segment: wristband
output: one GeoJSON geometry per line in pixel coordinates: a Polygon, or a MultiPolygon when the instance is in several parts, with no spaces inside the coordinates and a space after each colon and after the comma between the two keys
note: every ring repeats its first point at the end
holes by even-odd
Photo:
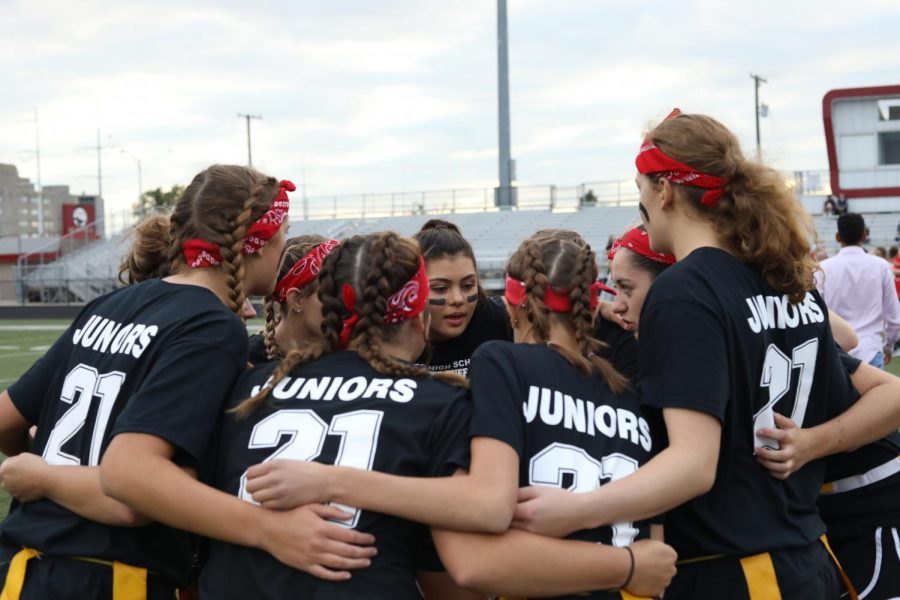
{"type": "Polygon", "coordinates": [[[624,589],[628,586],[631,581],[634,574],[635,566],[635,560],[633,552],[629,545],[623,548],[628,551],[630,559],[630,565],[628,575],[624,583],[620,587],[620,589],[624,589]]]}

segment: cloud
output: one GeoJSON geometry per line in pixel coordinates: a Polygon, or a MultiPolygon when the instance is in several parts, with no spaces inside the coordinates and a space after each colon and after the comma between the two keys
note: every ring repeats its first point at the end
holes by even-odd
{"type": "MultiPolygon", "coordinates": [[[[237,112],[263,115],[251,124],[254,164],[281,177],[306,178],[315,194],[493,186],[497,177],[496,4],[479,0],[344,0],[263,0],[253,5],[231,1],[109,0],[9,0],[0,23],[0,87],[12,91],[0,96],[0,162],[15,162],[26,177],[35,175],[33,124],[25,120],[39,107],[44,183],[69,183],[78,191],[96,190],[96,132],[100,126],[105,192],[109,206],[126,210],[136,192],[138,159],[146,188],[183,183],[211,162],[246,162],[246,129],[237,112]]],[[[634,149],[648,123],[662,118],[674,106],[711,113],[735,131],[747,149],[756,148],[751,71],[769,78],[759,94],[772,111],[761,123],[764,151],[786,170],[826,167],[820,100],[828,89],[895,83],[898,79],[900,6],[885,1],[791,0],[731,3],[708,0],[647,0],[630,4],[615,0],[509,0],[509,20],[512,147],[520,181],[565,184],[582,181],[631,178],[634,149]]]]}

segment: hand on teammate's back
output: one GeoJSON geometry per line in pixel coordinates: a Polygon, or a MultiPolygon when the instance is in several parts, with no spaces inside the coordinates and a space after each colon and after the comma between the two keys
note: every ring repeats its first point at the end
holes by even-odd
{"type": "Polygon", "coordinates": [[[378,553],[373,544],[375,540],[374,536],[341,526],[331,521],[347,520],[351,515],[335,507],[313,504],[284,512],[272,511],[262,533],[261,547],[285,564],[323,579],[335,581],[350,579],[350,570],[368,567],[371,563],[370,558],[378,553]]]}
{"type": "Polygon", "coordinates": [[[628,584],[625,589],[632,594],[643,597],[656,597],[661,596],[676,572],[677,553],[672,547],[660,541],[647,539],[638,541],[630,545],[634,558],[634,571],[628,584]]]}
{"type": "Polygon", "coordinates": [[[254,500],[265,508],[277,510],[286,510],[313,503],[330,501],[327,474],[332,467],[311,461],[289,460],[282,459],[264,462],[250,467],[247,471],[247,491],[251,493],[254,500]]]}
{"type": "Polygon", "coordinates": [[[774,416],[776,428],[762,428],[757,433],[758,437],[768,438],[777,441],[779,449],[774,449],[762,447],[755,448],[756,458],[760,465],[767,469],[774,478],[784,480],[804,466],[810,460],[806,430],[798,427],[791,419],[776,412],[774,416]]]}

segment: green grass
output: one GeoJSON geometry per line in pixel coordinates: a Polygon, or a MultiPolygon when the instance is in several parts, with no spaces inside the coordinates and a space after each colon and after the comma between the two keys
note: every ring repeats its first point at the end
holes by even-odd
{"type": "Polygon", "coordinates": [[[58,338],[68,325],[69,321],[22,321],[0,320],[0,389],[4,389],[19,378],[58,338]],[[30,330],[6,329],[10,327],[27,327],[30,326],[54,327],[48,330],[30,330]]]}
{"type": "MultiPolygon", "coordinates": [[[[65,320],[0,320],[0,389],[5,389],[14,382],[57,340],[69,323],[65,320]],[[28,330],[27,326],[36,326],[52,328],[45,330],[28,330]]],[[[0,515],[6,516],[11,498],[4,490],[0,489],[0,515]]]]}

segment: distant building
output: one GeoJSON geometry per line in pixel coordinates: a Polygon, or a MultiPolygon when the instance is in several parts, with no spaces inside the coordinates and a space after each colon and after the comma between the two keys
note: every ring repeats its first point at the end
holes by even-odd
{"type": "Polygon", "coordinates": [[[830,172],[832,195],[847,198],[851,210],[858,212],[897,210],[900,205],[900,85],[832,90],[823,98],[823,115],[830,172]],[[865,198],[863,207],[856,202],[865,198]]]}
{"type": "MultiPolygon", "coordinates": [[[[76,196],[70,193],[68,185],[45,185],[40,195],[30,180],[20,176],[15,165],[0,164],[0,237],[13,236],[32,237],[42,235],[46,237],[58,236],[64,234],[64,205],[89,204],[94,205],[94,214],[103,215],[102,199],[91,196],[76,196]],[[42,195],[43,215],[39,210],[42,195]]],[[[96,230],[102,236],[102,222],[96,230]]]]}

